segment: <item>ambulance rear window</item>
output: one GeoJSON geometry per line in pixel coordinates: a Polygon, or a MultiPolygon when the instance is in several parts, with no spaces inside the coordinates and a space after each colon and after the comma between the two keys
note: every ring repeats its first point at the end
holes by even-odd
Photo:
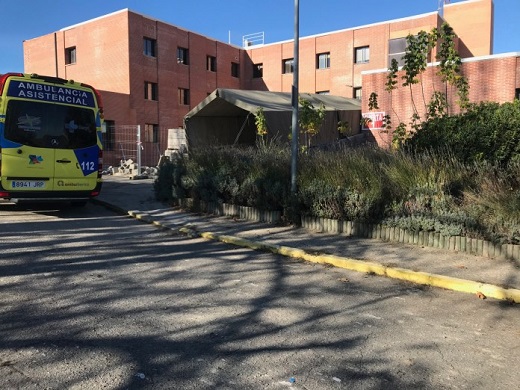
{"type": "Polygon", "coordinates": [[[5,138],[13,142],[35,147],[66,149],[79,149],[96,145],[97,141],[96,127],[94,111],[93,109],[30,101],[10,100],[6,111],[5,138]]]}

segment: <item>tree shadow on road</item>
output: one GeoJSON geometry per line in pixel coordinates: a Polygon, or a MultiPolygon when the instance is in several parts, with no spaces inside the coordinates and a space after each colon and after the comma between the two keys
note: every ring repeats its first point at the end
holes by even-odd
{"type": "Polygon", "coordinates": [[[0,328],[2,336],[0,347],[0,386],[23,388],[92,388],[137,389],[146,388],[213,389],[276,388],[294,378],[296,387],[309,389],[389,389],[443,388],[444,371],[455,364],[450,361],[441,366],[428,358],[465,341],[445,340],[428,341],[432,336],[419,334],[416,329],[431,326],[423,313],[435,295],[429,291],[383,279],[360,275],[204,240],[173,236],[140,223],[122,223],[122,217],[114,217],[99,225],[99,221],[86,221],[67,230],[50,220],[44,228],[36,222],[13,228],[13,233],[4,232],[0,247],[4,254],[0,268],[0,328]],[[42,231],[54,230],[55,238],[48,238],[42,231]]]}

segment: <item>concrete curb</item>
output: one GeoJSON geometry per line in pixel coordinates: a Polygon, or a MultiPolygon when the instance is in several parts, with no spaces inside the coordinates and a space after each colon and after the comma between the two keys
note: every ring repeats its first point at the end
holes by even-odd
{"type": "Polygon", "coordinates": [[[331,255],[313,255],[301,249],[249,240],[235,236],[221,235],[210,232],[199,232],[189,227],[183,227],[175,229],[153,220],[149,214],[133,210],[126,212],[119,208],[105,202],[97,200],[95,202],[106,206],[111,209],[131,216],[141,221],[149,223],[167,230],[175,230],[179,233],[194,237],[200,237],[255,250],[263,251],[320,264],[326,264],[354,271],[373,274],[424,285],[477,295],[480,299],[488,297],[513,303],[520,303],[520,289],[506,288],[490,284],[424,272],[395,267],[390,267],[374,262],[342,257],[331,255]]]}
{"type": "MultiPolygon", "coordinates": [[[[378,263],[330,255],[316,255],[310,254],[301,249],[284,246],[256,242],[234,236],[220,235],[208,232],[205,232],[197,234],[206,239],[217,240],[222,242],[252,249],[265,251],[320,264],[328,264],[337,267],[359,272],[370,273],[423,285],[427,285],[451,290],[473,294],[483,298],[487,297],[516,303],[520,303],[520,290],[500,287],[495,285],[441,275],[409,270],[404,268],[390,267],[378,263]]],[[[190,229],[182,228],[178,231],[182,233],[195,233],[190,229]]]]}

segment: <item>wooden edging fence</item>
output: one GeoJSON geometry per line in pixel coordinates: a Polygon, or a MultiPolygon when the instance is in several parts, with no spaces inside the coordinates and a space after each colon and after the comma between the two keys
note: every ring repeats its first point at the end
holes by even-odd
{"type": "MultiPolygon", "coordinates": [[[[419,231],[410,231],[405,229],[377,224],[370,224],[317,217],[301,216],[301,226],[307,229],[327,233],[375,239],[406,244],[428,247],[467,253],[490,258],[507,259],[520,261],[520,245],[508,244],[495,244],[489,241],[461,236],[444,236],[437,232],[419,231]]],[[[201,202],[196,209],[210,214],[224,216],[236,216],[242,219],[261,222],[278,223],[281,219],[281,211],[264,211],[251,207],[234,205],[225,203],[221,204],[201,202]]],[[[178,202],[181,207],[193,207],[192,199],[183,199],[178,202]]]]}
{"type": "Polygon", "coordinates": [[[414,245],[441,249],[467,253],[490,258],[510,259],[520,261],[520,245],[508,244],[495,244],[489,241],[461,236],[444,236],[437,232],[419,231],[411,231],[396,227],[391,227],[379,224],[369,224],[315,217],[302,217],[301,223],[302,227],[312,230],[329,233],[369,238],[414,245]]]}

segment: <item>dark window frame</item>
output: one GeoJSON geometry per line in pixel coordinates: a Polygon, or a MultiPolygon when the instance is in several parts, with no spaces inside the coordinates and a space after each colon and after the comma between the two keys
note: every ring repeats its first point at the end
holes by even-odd
{"type": "Polygon", "coordinates": [[[154,39],[146,37],[143,37],[143,54],[146,56],[156,58],[157,56],[157,41],[154,39]]]}
{"type": "Polygon", "coordinates": [[[189,65],[189,49],[182,47],[178,47],[177,50],[177,62],[178,64],[189,65]]]}
{"type": "Polygon", "coordinates": [[[363,45],[365,46],[361,46],[355,47],[354,52],[354,63],[357,64],[366,64],[370,62],[370,46],[368,45],[363,45]]]}
{"type": "Polygon", "coordinates": [[[76,64],[77,60],[77,51],[76,46],[72,46],[65,49],[65,65],[69,65],[76,64]]]}
{"type": "Polygon", "coordinates": [[[239,78],[240,76],[240,64],[235,62],[231,62],[231,75],[232,77],[239,78]]]}
{"type": "Polygon", "coordinates": [[[362,87],[354,87],[353,90],[353,98],[358,100],[361,101],[362,101],[362,87]]]}
{"type": "Polygon", "coordinates": [[[152,124],[146,123],[144,129],[144,142],[155,143],[159,143],[159,126],[156,124],[152,124]]]}
{"type": "MultiPolygon", "coordinates": [[[[390,68],[392,64],[392,60],[395,59],[397,62],[399,68],[405,65],[405,61],[404,57],[405,57],[408,45],[408,37],[402,37],[400,38],[390,39],[388,45],[388,67],[390,68]]],[[[432,53],[430,50],[427,55],[427,62],[432,62],[432,53]]]]}
{"type": "Polygon", "coordinates": [[[178,101],[181,106],[185,105],[189,106],[190,104],[190,90],[186,88],[178,88],[178,101]]]}
{"type": "Polygon", "coordinates": [[[288,58],[282,60],[282,73],[285,74],[289,74],[294,73],[294,58],[288,58]]]}
{"type": "Polygon", "coordinates": [[[150,101],[158,101],[158,84],[153,82],[149,82],[145,81],[144,86],[144,99],[150,101]]]}
{"type": "Polygon", "coordinates": [[[405,37],[390,39],[388,45],[389,50],[388,51],[388,67],[390,67],[394,58],[397,62],[399,67],[404,66],[404,57],[406,53],[407,45],[407,38],[405,37]]]}
{"type": "Polygon", "coordinates": [[[316,56],[316,69],[329,69],[330,67],[330,52],[324,52],[322,53],[318,53],[316,56]]]}
{"type": "Polygon", "coordinates": [[[206,67],[207,71],[214,72],[218,71],[217,70],[217,60],[215,56],[213,56],[207,55],[206,67]]]}
{"type": "Polygon", "coordinates": [[[263,63],[259,63],[257,64],[253,64],[253,78],[263,78],[263,63]]]}

